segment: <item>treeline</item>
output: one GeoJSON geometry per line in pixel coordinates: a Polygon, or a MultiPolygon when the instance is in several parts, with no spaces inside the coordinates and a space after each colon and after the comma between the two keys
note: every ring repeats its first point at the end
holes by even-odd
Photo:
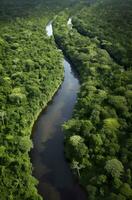
{"type": "Polygon", "coordinates": [[[52,13],[54,16],[56,12],[57,13],[61,10],[67,7],[72,7],[80,0],[62,0],[64,1],[58,0],[10,0],[1,0],[0,3],[0,20],[6,21],[7,20],[12,20],[12,18],[20,17],[24,17],[35,16],[43,16],[46,14],[44,13],[52,12],[52,13]]]}
{"type": "Polygon", "coordinates": [[[36,179],[32,177],[32,167],[29,156],[29,152],[33,145],[30,139],[33,124],[41,110],[47,105],[60,85],[62,81],[64,73],[63,70],[62,55],[57,49],[53,39],[46,36],[45,29],[46,25],[60,9],[69,5],[74,4],[74,1],[70,0],[66,1],[54,0],[48,0],[44,1],[38,0],[11,0],[1,0],[0,5],[0,181],[0,200],[38,200],[42,199],[38,194],[36,189],[37,181],[36,179]]]}
{"type": "Polygon", "coordinates": [[[12,0],[11,1],[7,0],[1,0],[0,5],[0,19],[5,21],[5,20],[9,19],[11,20],[13,18],[17,17],[21,17],[21,16],[25,17],[31,14],[37,5],[38,4],[40,3],[40,0],[12,0]]]}
{"type": "MultiPolygon", "coordinates": [[[[89,200],[128,200],[132,199],[132,153],[132,136],[131,132],[132,116],[131,110],[132,102],[132,73],[129,67],[126,71],[122,66],[113,61],[113,60],[105,49],[100,48],[101,41],[96,37],[86,37],[78,33],[78,31],[70,26],[67,29],[67,22],[69,15],[65,12],[61,12],[54,22],[54,31],[55,39],[57,43],[69,59],[80,75],[81,87],[73,117],[71,120],[64,124],[64,130],[66,131],[65,138],[65,154],[70,163],[71,169],[78,179],[81,185],[83,185],[87,192],[89,200]]],[[[126,52],[129,49],[125,49],[126,52]]],[[[112,16],[114,19],[114,14],[112,16]]]]}
{"type": "Polygon", "coordinates": [[[60,85],[63,78],[63,71],[62,56],[58,50],[52,38],[47,37],[45,31],[45,27],[50,17],[50,12],[49,15],[41,17],[18,18],[10,23],[0,22],[0,200],[38,200],[42,199],[37,193],[35,186],[37,185],[36,179],[32,177],[32,168],[28,154],[32,146],[32,142],[30,139],[33,124],[41,110],[45,107],[60,85]]]}
{"type": "Polygon", "coordinates": [[[90,7],[85,5],[85,7],[79,11],[75,17],[73,17],[73,23],[75,28],[82,34],[87,36],[91,38],[97,37],[100,42],[100,47],[107,50],[113,59],[118,63],[128,68],[132,66],[132,32],[132,22],[131,24],[132,18],[132,1],[130,0],[104,0],[102,1],[98,0],[94,5],[90,7]]]}

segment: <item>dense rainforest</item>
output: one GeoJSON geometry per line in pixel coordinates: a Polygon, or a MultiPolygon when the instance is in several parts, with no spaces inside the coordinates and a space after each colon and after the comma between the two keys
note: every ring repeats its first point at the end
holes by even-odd
{"type": "Polygon", "coordinates": [[[30,162],[29,153],[33,145],[30,138],[33,124],[41,110],[46,106],[60,86],[64,77],[63,62],[63,54],[58,50],[55,41],[73,65],[79,76],[81,85],[72,119],[65,123],[63,127],[65,134],[65,154],[73,173],[79,182],[85,188],[88,200],[132,200],[132,136],[131,132],[132,128],[132,115],[131,111],[132,103],[132,73],[131,69],[132,61],[132,0],[101,0],[81,1],[76,5],[74,0],[63,1],[57,0],[11,0],[2,0],[0,4],[0,181],[0,200],[42,200],[36,189],[37,181],[32,175],[32,165],[30,162]],[[49,38],[46,34],[45,26],[56,14],[57,16],[53,22],[54,36],[49,38]],[[67,26],[67,21],[72,15],[72,25],[67,26]]]}
{"type": "Polygon", "coordinates": [[[132,4],[131,0],[124,0],[126,1],[120,0],[109,0],[105,1],[99,1],[93,6],[89,7],[89,8],[86,6],[80,11],[77,14],[73,19],[74,27],[82,34],[91,38],[97,37],[100,42],[100,44],[101,48],[106,49],[110,55],[118,64],[122,65],[126,68],[131,66],[132,64],[132,39],[131,41],[132,35],[132,26],[131,22],[132,18],[132,4]]]}
{"type": "Polygon", "coordinates": [[[32,168],[28,154],[32,146],[32,143],[30,137],[33,124],[41,110],[45,107],[60,85],[64,75],[62,61],[62,55],[58,50],[52,38],[48,38],[45,31],[45,27],[48,22],[54,15],[54,7],[51,9],[47,1],[47,7],[42,7],[40,10],[40,5],[32,4],[35,1],[2,1],[0,7],[0,200],[22,200],[32,199],[36,200],[41,198],[37,193],[35,186],[37,184],[37,180],[31,176],[32,172],[32,168]]]}
{"type": "Polygon", "coordinates": [[[64,124],[65,136],[65,154],[70,163],[71,168],[82,186],[83,185],[87,191],[89,200],[128,200],[132,199],[132,170],[132,146],[131,123],[132,117],[131,113],[132,99],[132,73],[131,69],[132,35],[132,25],[131,23],[132,17],[131,11],[132,7],[132,1],[110,0],[104,0],[90,7],[86,6],[78,12],[72,18],[72,27],[67,28],[67,21],[69,17],[69,12],[61,12],[54,22],[54,33],[56,42],[64,52],[74,66],[80,76],[81,88],[78,96],[78,100],[74,111],[73,118],[64,124]]]}

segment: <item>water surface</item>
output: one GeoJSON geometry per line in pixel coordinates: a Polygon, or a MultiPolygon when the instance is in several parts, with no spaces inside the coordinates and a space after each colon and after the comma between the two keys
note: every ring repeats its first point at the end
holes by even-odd
{"type": "MultiPolygon", "coordinates": [[[[84,193],[76,181],[75,181],[68,164],[65,159],[64,152],[64,134],[62,130],[62,124],[66,121],[72,117],[73,109],[76,102],[78,92],[80,87],[78,79],[72,68],[68,61],[64,58],[64,64],[65,76],[62,85],[54,97],[52,101],[48,106],[41,114],[35,124],[33,130],[33,138],[34,147],[31,153],[31,158],[34,170],[33,169],[33,174],[39,181],[38,192],[43,196],[45,200],[87,200],[84,193]]],[[[51,22],[46,28],[48,36],[51,36],[53,33],[51,22]]]]}

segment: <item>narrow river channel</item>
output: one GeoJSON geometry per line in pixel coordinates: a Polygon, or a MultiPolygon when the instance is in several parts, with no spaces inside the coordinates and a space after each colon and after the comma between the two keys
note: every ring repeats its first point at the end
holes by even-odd
{"type": "MultiPolygon", "coordinates": [[[[64,58],[64,69],[65,73],[64,80],[60,88],[50,104],[48,106],[41,114],[37,120],[34,126],[32,140],[33,138],[34,147],[31,153],[31,159],[34,170],[33,171],[33,175],[37,178],[39,182],[38,189],[39,192],[45,200],[87,200],[84,192],[73,177],[67,162],[66,162],[64,154],[64,134],[62,130],[62,124],[66,121],[72,117],[73,109],[76,102],[77,94],[79,90],[80,85],[78,79],[76,75],[71,67],[70,63],[64,58]]],[[[49,37],[53,34],[52,23],[49,23],[46,28],[47,33],[49,37]]]]}

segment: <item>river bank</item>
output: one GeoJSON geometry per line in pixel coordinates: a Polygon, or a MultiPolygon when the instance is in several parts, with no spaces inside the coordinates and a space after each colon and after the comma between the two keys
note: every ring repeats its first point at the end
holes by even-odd
{"type": "MultiPolygon", "coordinates": [[[[82,200],[86,199],[84,193],[78,184],[74,179],[67,162],[65,159],[64,150],[64,134],[62,129],[62,125],[65,121],[69,120],[72,116],[73,111],[80,85],[77,77],[69,62],[64,58],[64,72],[65,74],[63,83],[51,102],[45,110],[41,114],[36,122],[34,126],[32,137],[34,145],[34,149],[32,151],[31,155],[33,167],[34,169],[33,174],[39,181],[38,190],[41,195],[48,200],[67,200],[65,199],[71,200],[75,199],[76,200],[82,200]]],[[[52,27],[50,22],[46,28],[49,38],[53,33],[52,27]]]]}

